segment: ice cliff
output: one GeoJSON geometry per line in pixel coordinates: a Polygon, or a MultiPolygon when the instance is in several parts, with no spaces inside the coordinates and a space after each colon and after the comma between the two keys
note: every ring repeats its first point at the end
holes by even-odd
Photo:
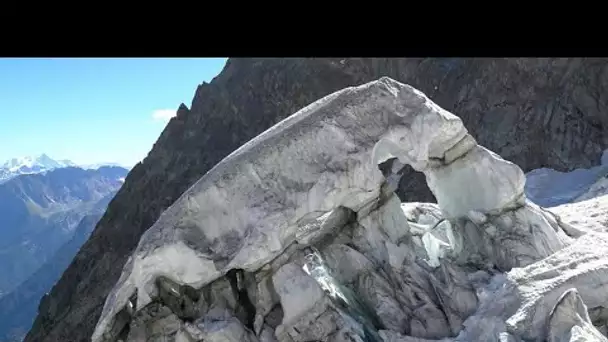
{"type": "Polygon", "coordinates": [[[476,143],[459,118],[443,109],[418,90],[386,77],[357,87],[346,88],[321,99],[290,116],[229,155],[191,187],[144,234],[106,301],[91,341],[210,341],[289,342],[320,341],[335,342],[511,341],[605,341],[608,310],[608,235],[566,224],[557,215],[529,202],[524,193],[525,176],[519,167],[476,143]],[[394,191],[404,164],[424,174],[437,203],[400,203],[394,191]],[[383,174],[378,165],[391,160],[393,167],[383,174]]]}

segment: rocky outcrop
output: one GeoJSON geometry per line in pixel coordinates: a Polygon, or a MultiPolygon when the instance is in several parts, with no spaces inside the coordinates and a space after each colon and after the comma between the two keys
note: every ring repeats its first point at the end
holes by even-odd
{"type": "Polygon", "coordinates": [[[343,341],[382,342],[388,340],[443,339],[463,341],[515,341],[574,340],[578,335],[606,339],[594,325],[605,326],[608,322],[603,313],[608,304],[605,289],[608,284],[608,233],[589,233],[570,238],[560,220],[528,201],[524,194],[524,175],[520,168],[476,143],[459,118],[441,108],[417,89],[387,78],[335,92],[298,111],[229,155],[192,186],[146,231],[106,301],[91,341],[95,342],[134,341],[159,339],[205,341],[297,342],[314,341],[343,341]],[[402,205],[378,165],[392,158],[423,173],[438,203],[434,205],[402,205]],[[572,299],[571,288],[579,288],[582,297],[572,299]],[[438,216],[431,227],[423,221],[434,214],[438,216]],[[280,306],[280,320],[269,314],[280,306]],[[586,310],[593,310],[597,319],[593,322],[586,310]],[[148,314],[161,307],[161,316],[148,314]],[[568,311],[581,317],[568,320],[568,311]]]}
{"type": "MultiPolygon", "coordinates": [[[[598,59],[255,59],[230,59],[222,73],[210,84],[203,84],[197,91],[190,110],[182,106],[176,118],[172,119],[145,161],[134,168],[94,233],[48,297],[56,311],[41,311],[26,341],[87,341],[100,314],[103,301],[121,274],[118,265],[123,265],[143,234],[174,201],[211,167],[242,144],[283,118],[315,100],[347,86],[357,85],[385,75],[411,84],[433,98],[438,104],[460,116],[478,142],[514,162],[526,171],[544,166],[561,170],[598,165],[600,152],[605,148],[602,88],[606,82],[603,71],[607,61],[598,59]]],[[[401,179],[399,194],[402,199],[424,201],[434,200],[425,185],[423,176],[408,170],[401,179]]]]}

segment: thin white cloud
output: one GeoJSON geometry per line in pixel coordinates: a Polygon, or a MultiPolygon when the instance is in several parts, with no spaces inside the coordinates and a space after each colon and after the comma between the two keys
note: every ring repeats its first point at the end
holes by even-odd
{"type": "Polygon", "coordinates": [[[176,110],[170,109],[158,109],[160,110],[155,110],[152,115],[152,118],[156,121],[162,121],[167,122],[173,117],[176,115],[176,110]]]}

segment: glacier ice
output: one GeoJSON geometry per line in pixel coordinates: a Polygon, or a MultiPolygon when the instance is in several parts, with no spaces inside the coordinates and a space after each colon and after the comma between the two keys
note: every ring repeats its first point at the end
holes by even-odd
{"type": "Polygon", "coordinates": [[[553,309],[550,315],[547,340],[550,342],[572,342],[576,341],[599,342],[607,342],[608,339],[599,332],[593,325],[586,306],[578,292],[575,288],[571,288],[562,295],[553,309]]]}
{"type": "Polygon", "coordinates": [[[476,143],[458,117],[446,111],[413,87],[385,78],[333,93],[298,111],[229,155],[192,186],[149,228],[124,267],[122,275],[106,299],[92,342],[145,340],[285,342],[314,341],[336,342],[439,341],[574,341],[583,336],[603,342],[608,320],[608,237],[602,232],[577,226],[560,213],[548,211],[526,199],[526,180],[521,168],[476,143]],[[423,173],[438,203],[401,203],[394,193],[400,168],[406,164],[423,173]],[[377,164],[397,158],[386,176],[377,164]]]}
{"type": "Polygon", "coordinates": [[[525,188],[527,197],[536,204],[546,207],[552,207],[568,203],[581,201],[602,195],[608,194],[608,149],[601,155],[601,164],[597,166],[587,169],[580,168],[567,172],[562,172],[548,168],[543,168],[532,170],[526,174],[526,183],[525,188]]]}
{"type": "Polygon", "coordinates": [[[551,216],[560,221],[561,226],[567,231],[569,235],[574,235],[579,236],[589,232],[608,232],[608,194],[607,194],[581,201],[564,204],[555,207],[547,208],[546,211],[551,216]]]}

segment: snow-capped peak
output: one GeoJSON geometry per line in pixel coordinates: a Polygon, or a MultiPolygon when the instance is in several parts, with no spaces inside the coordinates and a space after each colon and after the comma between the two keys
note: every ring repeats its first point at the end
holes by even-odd
{"type": "Polygon", "coordinates": [[[131,167],[129,167],[116,163],[109,162],[105,163],[89,164],[78,164],[66,159],[56,160],[43,153],[43,154],[36,156],[28,156],[13,158],[0,165],[0,184],[5,182],[10,179],[20,175],[41,173],[55,169],[69,167],[75,167],[87,170],[91,169],[95,170],[105,166],[117,166],[130,170],[131,167]]]}
{"type": "Polygon", "coordinates": [[[33,164],[34,158],[27,156],[28,157],[14,158],[13,158],[9,160],[3,164],[2,168],[7,169],[10,171],[15,171],[21,167],[24,166],[31,167],[33,164]]]}
{"type": "Polygon", "coordinates": [[[105,163],[85,164],[78,165],[78,167],[85,169],[91,169],[95,170],[100,168],[103,167],[111,166],[116,167],[121,167],[126,169],[130,169],[131,167],[119,163],[111,162],[107,162],[105,163]]]}
{"type": "Polygon", "coordinates": [[[65,160],[58,160],[59,164],[60,163],[66,167],[78,167],[79,165],[67,159],[63,159],[65,160]]]}
{"type": "Polygon", "coordinates": [[[36,156],[28,156],[13,158],[10,159],[0,166],[0,184],[14,177],[25,174],[32,174],[44,172],[55,169],[71,166],[77,166],[76,164],[68,160],[63,160],[57,161],[43,153],[43,154],[36,156]]]}
{"type": "Polygon", "coordinates": [[[10,172],[25,173],[34,173],[57,168],[75,165],[75,164],[68,160],[57,161],[45,154],[42,154],[38,156],[28,156],[13,158],[3,164],[2,168],[10,172]]]}

